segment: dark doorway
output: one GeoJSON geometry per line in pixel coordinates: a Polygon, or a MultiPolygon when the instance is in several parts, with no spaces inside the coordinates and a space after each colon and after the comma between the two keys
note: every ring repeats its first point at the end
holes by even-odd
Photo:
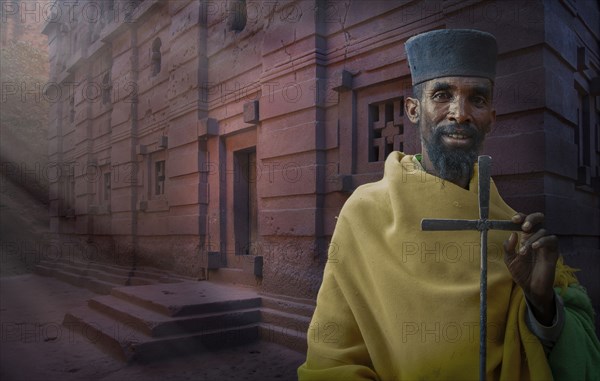
{"type": "Polygon", "coordinates": [[[255,148],[234,152],[234,166],[235,170],[234,177],[234,231],[235,237],[236,255],[249,255],[254,253],[258,234],[258,221],[257,198],[256,185],[257,181],[256,162],[256,153],[255,148]]]}

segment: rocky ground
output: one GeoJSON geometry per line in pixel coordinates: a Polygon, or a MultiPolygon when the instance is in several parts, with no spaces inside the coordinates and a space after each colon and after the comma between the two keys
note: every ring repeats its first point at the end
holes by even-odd
{"type": "Polygon", "coordinates": [[[207,352],[145,365],[141,364],[125,364],[99,349],[87,338],[69,331],[62,323],[65,312],[69,309],[83,304],[95,294],[85,289],[80,289],[54,279],[32,274],[31,270],[40,254],[40,248],[48,225],[46,207],[29,196],[3,177],[0,189],[0,238],[1,244],[0,301],[0,379],[4,381],[15,380],[31,381],[36,380],[53,381],[88,380],[109,381],[132,380],[296,380],[296,369],[304,361],[304,355],[272,343],[263,342],[212,352],[207,352]]]}

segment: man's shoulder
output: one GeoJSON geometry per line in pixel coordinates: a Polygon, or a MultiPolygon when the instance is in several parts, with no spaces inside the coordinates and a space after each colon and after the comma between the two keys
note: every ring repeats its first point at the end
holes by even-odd
{"type": "Polygon", "coordinates": [[[344,209],[371,209],[380,205],[384,205],[389,204],[389,183],[384,179],[374,182],[365,184],[360,186],[355,189],[344,205],[344,209]]]}
{"type": "Polygon", "coordinates": [[[410,182],[406,181],[402,177],[416,172],[418,165],[413,163],[414,155],[407,155],[399,151],[395,151],[390,154],[386,160],[383,177],[378,181],[367,183],[357,187],[345,203],[344,208],[366,208],[370,209],[377,208],[377,206],[390,207],[390,200],[393,194],[393,199],[401,198],[408,192],[410,192],[410,182]]]}
{"type": "Polygon", "coordinates": [[[364,184],[356,188],[345,203],[354,206],[362,206],[367,205],[371,206],[375,203],[380,204],[389,201],[391,193],[404,193],[409,182],[402,181],[402,176],[416,172],[417,168],[417,164],[413,164],[413,155],[407,155],[401,152],[395,151],[390,154],[386,160],[384,174],[380,180],[364,184]]]}

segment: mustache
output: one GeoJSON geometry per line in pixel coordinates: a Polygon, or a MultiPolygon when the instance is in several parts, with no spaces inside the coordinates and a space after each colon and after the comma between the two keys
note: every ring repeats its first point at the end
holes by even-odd
{"type": "Polygon", "coordinates": [[[437,136],[441,135],[456,134],[460,134],[465,135],[469,137],[476,137],[480,138],[481,134],[476,128],[469,124],[463,123],[464,124],[454,123],[443,125],[437,127],[434,134],[437,136]]]}

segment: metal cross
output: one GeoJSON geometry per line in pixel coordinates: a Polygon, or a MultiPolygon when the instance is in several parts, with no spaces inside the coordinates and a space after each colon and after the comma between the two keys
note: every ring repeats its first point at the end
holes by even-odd
{"type": "Polygon", "coordinates": [[[478,160],[479,196],[479,219],[475,220],[429,219],[423,219],[421,222],[421,227],[423,231],[443,231],[476,230],[480,231],[481,253],[480,276],[480,352],[479,375],[480,380],[485,381],[486,377],[486,356],[487,322],[487,236],[488,230],[520,231],[522,226],[507,220],[489,220],[490,183],[491,163],[491,156],[479,156],[478,160]]]}

